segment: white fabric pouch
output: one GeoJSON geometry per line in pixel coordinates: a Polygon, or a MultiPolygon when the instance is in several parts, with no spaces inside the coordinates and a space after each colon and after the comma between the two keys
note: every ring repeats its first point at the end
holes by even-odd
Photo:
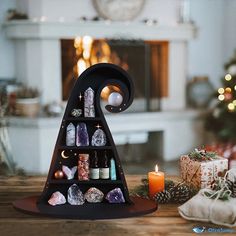
{"type": "Polygon", "coordinates": [[[196,195],[188,201],[179,207],[178,208],[179,214],[184,218],[188,220],[194,220],[199,221],[210,222],[215,224],[220,225],[231,227],[236,226],[236,198],[231,198],[230,196],[229,200],[223,201],[224,200],[212,199],[206,197],[203,192],[205,190],[203,189],[199,191],[197,195],[196,195]]]}

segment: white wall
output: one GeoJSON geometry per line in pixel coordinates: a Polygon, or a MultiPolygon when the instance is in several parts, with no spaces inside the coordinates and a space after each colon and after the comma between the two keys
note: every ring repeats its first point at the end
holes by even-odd
{"type": "Polygon", "coordinates": [[[225,12],[224,7],[224,1],[220,0],[191,0],[191,17],[194,21],[199,29],[198,37],[194,40],[189,42],[189,58],[188,73],[189,77],[196,75],[207,75],[216,87],[220,83],[219,78],[222,76],[223,70],[224,59],[222,57],[223,53],[222,49],[223,45],[223,24],[225,12]]]}
{"type": "Polygon", "coordinates": [[[236,51],[236,1],[234,0],[227,0],[224,2],[225,12],[223,28],[223,51],[222,56],[224,60],[224,62],[228,62],[229,58],[231,58],[234,52],[235,49],[236,51]]]}
{"type": "Polygon", "coordinates": [[[6,15],[6,11],[10,8],[15,8],[15,0],[0,0],[0,79],[10,79],[15,77],[15,71],[14,52],[14,43],[10,40],[6,39],[2,25],[5,19],[6,15]]]}
{"type": "MultiPolygon", "coordinates": [[[[19,10],[27,12],[30,18],[46,16],[48,20],[57,20],[61,17],[63,17],[68,21],[79,19],[80,17],[85,16],[88,18],[91,18],[97,15],[97,13],[92,4],[92,0],[31,0],[17,0],[17,6],[19,10]]],[[[141,13],[135,20],[139,21],[146,18],[158,19],[159,23],[164,24],[171,24],[176,23],[178,16],[178,11],[180,0],[146,0],[145,6],[141,13]]]]}

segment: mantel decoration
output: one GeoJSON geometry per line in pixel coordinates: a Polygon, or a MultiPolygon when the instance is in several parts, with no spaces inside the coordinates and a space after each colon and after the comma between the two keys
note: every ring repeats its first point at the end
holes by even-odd
{"type": "Polygon", "coordinates": [[[154,212],[157,208],[157,204],[153,201],[138,196],[130,197],[121,163],[111,134],[100,105],[100,98],[102,90],[107,86],[117,86],[120,90],[120,94],[115,94],[111,95],[108,105],[105,106],[106,110],[112,113],[118,113],[127,109],[133,101],[134,91],[133,83],[129,75],[122,69],[116,65],[105,63],[101,63],[90,67],[80,75],[70,95],[62,121],[55,147],[50,168],[45,186],[41,196],[33,196],[18,200],[13,203],[15,208],[24,212],[60,218],[85,219],[107,219],[129,217],[137,216],[154,212]]]}
{"type": "Polygon", "coordinates": [[[26,86],[22,86],[21,88],[16,91],[16,95],[15,112],[16,115],[30,117],[35,117],[38,115],[40,108],[40,93],[37,88],[34,88],[26,86]]]}
{"type": "Polygon", "coordinates": [[[114,21],[126,21],[134,19],[141,11],[143,9],[145,2],[145,0],[93,0],[93,4],[95,8],[99,15],[105,19],[111,20],[114,21]]]}

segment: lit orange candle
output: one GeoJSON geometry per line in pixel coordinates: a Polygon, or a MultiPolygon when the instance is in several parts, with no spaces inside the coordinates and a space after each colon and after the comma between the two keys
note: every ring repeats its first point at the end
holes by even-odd
{"type": "Polygon", "coordinates": [[[156,164],[155,168],[155,172],[153,171],[148,173],[149,187],[149,194],[150,198],[153,198],[156,193],[164,190],[164,173],[159,171],[158,172],[158,167],[156,164]]]}

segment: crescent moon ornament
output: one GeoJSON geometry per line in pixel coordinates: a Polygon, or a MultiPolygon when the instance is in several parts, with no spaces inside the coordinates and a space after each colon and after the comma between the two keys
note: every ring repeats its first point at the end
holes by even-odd
{"type": "Polygon", "coordinates": [[[70,157],[68,156],[66,156],[64,152],[66,151],[64,149],[61,153],[62,158],[66,159],[70,157]]]}

